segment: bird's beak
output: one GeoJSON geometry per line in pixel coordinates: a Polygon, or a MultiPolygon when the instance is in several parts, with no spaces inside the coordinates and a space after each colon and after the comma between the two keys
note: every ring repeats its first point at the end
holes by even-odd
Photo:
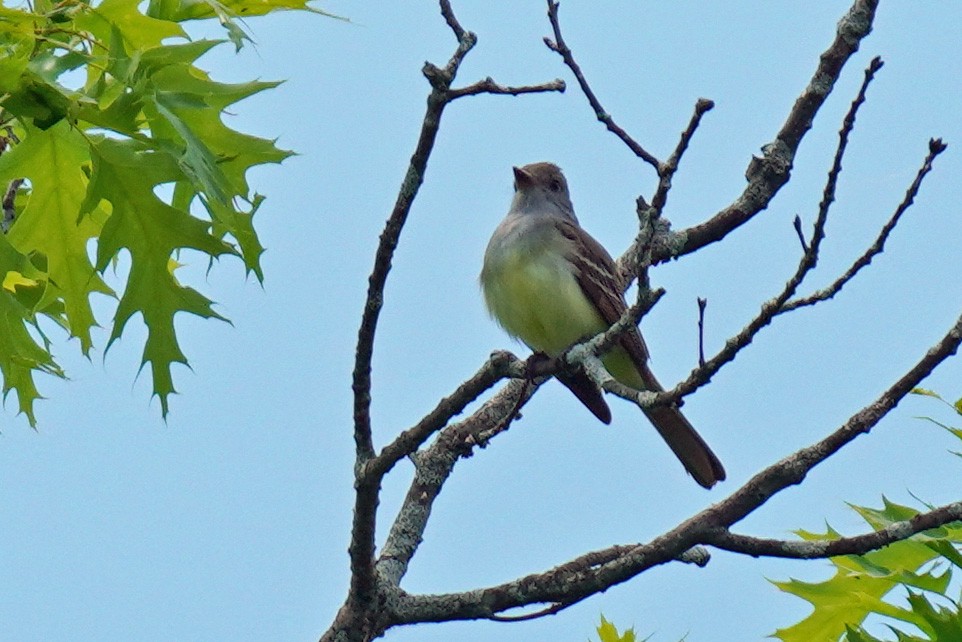
{"type": "Polygon", "coordinates": [[[533,177],[525,169],[517,167],[513,167],[513,169],[515,180],[515,190],[518,191],[529,187],[534,184],[533,177]]]}

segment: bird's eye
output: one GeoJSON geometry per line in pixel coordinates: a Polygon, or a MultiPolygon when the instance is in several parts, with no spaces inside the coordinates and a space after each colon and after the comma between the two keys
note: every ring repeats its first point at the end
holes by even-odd
{"type": "Polygon", "coordinates": [[[561,182],[556,179],[552,179],[549,184],[549,188],[551,191],[556,193],[561,191],[562,187],[561,182]]]}

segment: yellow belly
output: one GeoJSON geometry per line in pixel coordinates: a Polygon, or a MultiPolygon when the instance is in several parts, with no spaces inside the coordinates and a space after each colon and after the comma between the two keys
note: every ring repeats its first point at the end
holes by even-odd
{"type": "MultiPolygon", "coordinates": [[[[521,340],[533,350],[555,357],[577,342],[596,335],[609,327],[585,295],[572,272],[570,264],[564,256],[535,244],[522,251],[489,253],[486,258],[481,280],[486,305],[494,318],[512,336],[521,340]]],[[[623,384],[636,389],[643,389],[642,379],[633,361],[623,348],[617,346],[601,358],[610,373],[623,384]]]]}
{"type": "Polygon", "coordinates": [[[514,253],[495,258],[486,262],[482,283],[485,300],[491,314],[509,334],[521,340],[534,350],[556,356],[581,339],[595,335],[607,327],[600,315],[581,290],[566,258],[556,253],[531,251],[514,253]]]}

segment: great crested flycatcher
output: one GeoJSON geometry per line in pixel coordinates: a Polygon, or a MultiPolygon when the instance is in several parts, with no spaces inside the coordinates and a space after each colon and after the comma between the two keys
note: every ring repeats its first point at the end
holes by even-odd
{"type": "MultiPolygon", "coordinates": [[[[485,254],[480,280],[488,311],[508,333],[524,342],[534,351],[557,356],[576,343],[601,333],[618,320],[626,308],[622,281],[610,255],[602,245],[581,228],[574,213],[565,179],[558,165],[544,162],[514,168],[515,192],[509,211],[492,235],[485,254]]],[[[676,406],[657,406],[643,411],[695,481],[707,489],[725,478],[723,465],[676,406]]],[[[600,358],[608,371],[619,382],[634,389],[657,392],[663,389],[648,366],[648,350],[637,327],[631,327],[622,334],[618,344],[600,358]]],[[[555,375],[605,424],[611,421],[611,413],[600,391],[584,373],[569,373],[555,375]]]]}

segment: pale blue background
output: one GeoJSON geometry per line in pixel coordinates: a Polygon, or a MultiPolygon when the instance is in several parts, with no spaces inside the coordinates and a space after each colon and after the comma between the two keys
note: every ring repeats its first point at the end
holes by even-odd
{"type": "MultiPolygon", "coordinates": [[[[357,323],[376,242],[414,146],[428,89],[419,71],[425,58],[443,65],[456,45],[434,2],[331,2],[323,8],[351,17],[353,25],[296,13],[248,21],[258,44],[235,57],[229,45],[205,60],[215,79],[289,79],[285,85],[238,105],[227,121],[301,153],[281,166],[256,170],[251,183],[268,198],[257,219],[267,253],[265,288],[245,278],[238,260],[224,260],[207,275],[198,257],[184,277],[213,297],[234,325],[179,317],[177,327],[194,371],[178,368],[171,417],[163,422],[146,373],[134,383],[143,331],[135,322],[106,358],[81,359],[73,343],[56,346],[72,381],[41,380],[38,433],[30,429],[9,398],[0,427],[0,640],[313,640],[326,628],[346,593],[352,457],[350,376],[357,323]]],[[[841,120],[873,54],[887,60],[858,120],[813,287],[830,282],[874,237],[916,172],[931,136],[943,136],[950,145],[882,256],[835,301],[780,318],[685,408],[725,463],[730,480],[708,493],[690,481],[634,407],[615,401],[613,426],[602,427],[557,384],[546,385],[513,429],[459,467],[445,488],[404,586],[414,592],[453,591],[501,582],[557,564],[587,550],[650,538],[733,490],[757,470],[826,434],[882,391],[948,329],[960,311],[962,100],[959,66],[962,4],[882,2],[874,32],[853,59],[799,152],[792,180],[767,211],[724,242],[651,273],[668,294],[643,324],[659,377],[669,384],[686,375],[696,360],[696,297],[708,297],[707,342],[712,353],[782,286],[800,255],[791,220],[798,213],[810,229],[841,120]]],[[[563,95],[470,98],[450,105],[388,284],[374,363],[374,423],[378,445],[411,424],[500,347],[527,354],[487,318],[475,284],[483,247],[511,198],[511,165],[551,159],[565,168],[581,222],[617,255],[634,234],[634,196],[652,193],[653,174],[597,123],[559,58],[540,42],[549,32],[544,2],[454,0],[457,15],[480,39],[461,70],[461,84],[488,76],[517,85],[565,77],[571,88],[563,95]]],[[[715,100],[678,173],[666,213],[678,228],[702,221],[740,194],[749,157],[771,140],[830,40],[848,2],[633,2],[566,0],[561,8],[566,37],[607,109],[654,154],[667,156],[699,96],[715,100]]],[[[808,613],[804,602],[779,593],[765,578],[825,578],[829,563],[766,561],[715,552],[709,567],[665,566],[546,620],[512,625],[476,622],[396,628],[385,639],[396,641],[586,640],[602,614],[657,641],[758,640],[808,613]]],[[[795,528],[864,530],[844,502],[879,505],[881,495],[910,504],[910,491],[935,504],[960,499],[959,443],[915,416],[954,417],[931,401],[913,397],[880,425],[739,526],[741,532],[782,537],[795,528]]],[[[408,483],[411,466],[402,464],[388,479],[381,504],[381,537],[408,483]]],[[[962,394],[962,362],[954,359],[925,384],[953,398],[962,394]]]]}

